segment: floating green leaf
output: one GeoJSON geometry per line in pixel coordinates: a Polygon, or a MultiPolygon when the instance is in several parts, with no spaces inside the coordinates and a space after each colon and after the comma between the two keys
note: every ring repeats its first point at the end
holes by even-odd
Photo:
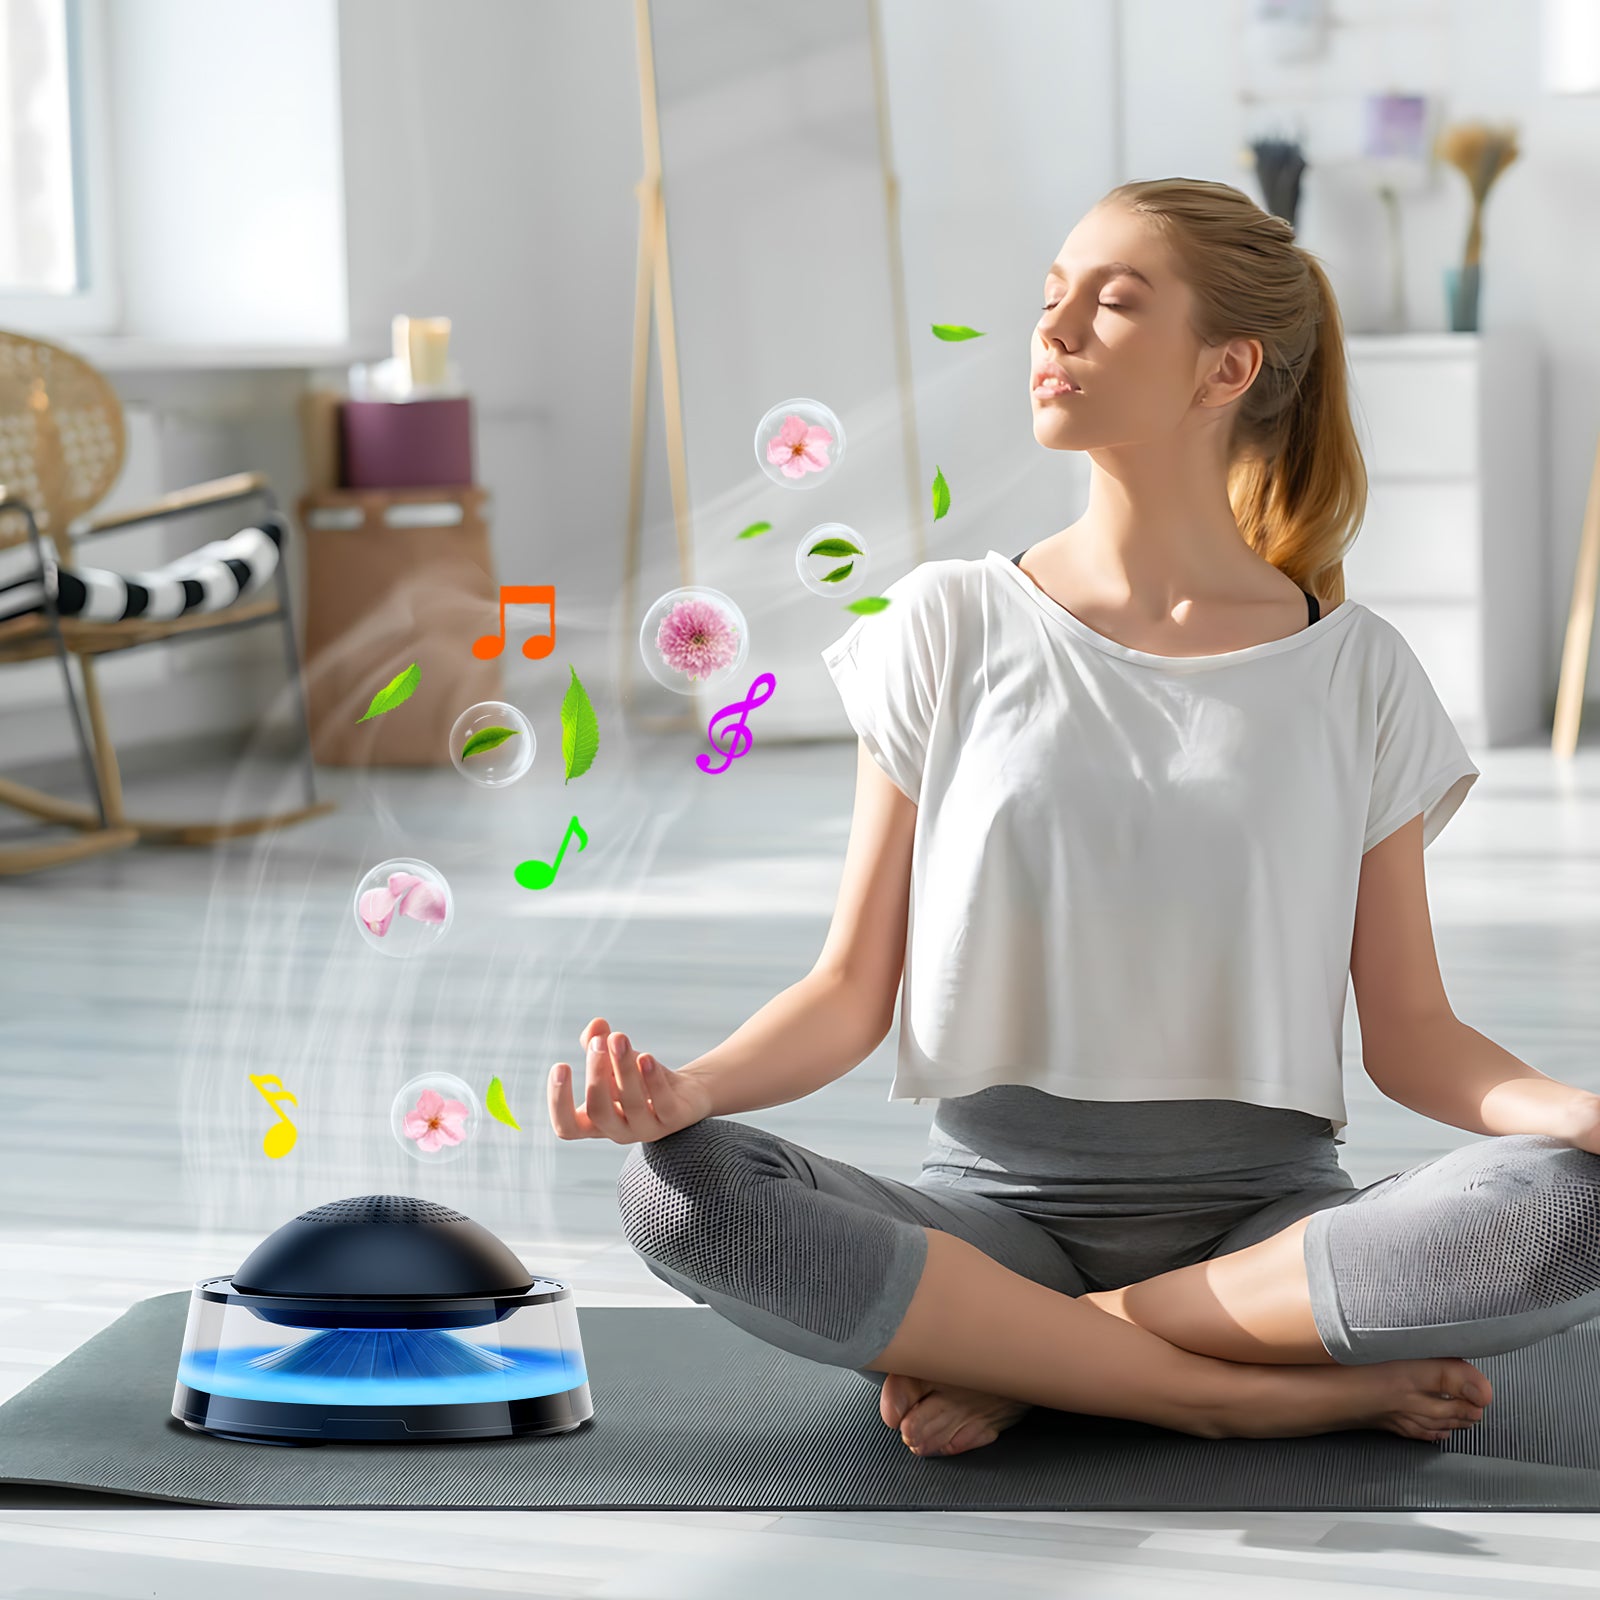
{"type": "Polygon", "coordinates": [[[960,341],[983,336],[982,332],[964,325],[952,324],[932,324],[931,328],[935,337],[949,342],[960,341]]]}
{"type": "Polygon", "coordinates": [[[374,695],[366,713],[357,721],[361,722],[385,713],[405,702],[414,692],[420,679],[419,663],[413,662],[374,695]]]}
{"type": "Polygon", "coordinates": [[[824,576],[821,581],[826,582],[840,582],[853,571],[854,562],[852,561],[834,569],[824,576]]]}
{"type": "Polygon", "coordinates": [[[936,473],[932,488],[932,497],[934,520],[940,519],[947,513],[950,503],[950,495],[948,487],[941,470],[936,465],[936,473]]]}
{"type": "Polygon", "coordinates": [[[887,597],[875,596],[864,597],[848,603],[844,608],[861,615],[868,615],[880,612],[891,603],[887,597]]]}
{"type": "Polygon", "coordinates": [[[507,1106],[501,1079],[496,1075],[490,1081],[485,1096],[485,1108],[492,1117],[502,1123],[520,1131],[520,1127],[507,1106]]]}
{"type": "Polygon", "coordinates": [[[737,535],[737,539],[746,539],[754,537],[771,530],[773,525],[767,521],[758,521],[748,526],[737,535]]]}
{"type": "Polygon", "coordinates": [[[462,759],[465,760],[487,752],[496,748],[510,738],[517,736],[518,730],[496,725],[481,729],[470,736],[462,750],[462,759]]]}
{"type": "Polygon", "coordinates": [[[819,540],[807,551],[807,555],[843,556],[864,554],[861,550],[850,541],[839,537],[830,537],[819,540]]]}
{"type": "Polygon", "coordinates": [[[588,771],[597,753],[599,738],[598,722],[587,693],[573,668],[569,666],[571,681],[561,704],[563,756],[566,772],[565,782],[588,771]]]}

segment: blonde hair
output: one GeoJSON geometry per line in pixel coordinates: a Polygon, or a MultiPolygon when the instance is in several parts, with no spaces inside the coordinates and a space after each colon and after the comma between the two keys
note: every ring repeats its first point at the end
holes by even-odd
{"type": "Polygon", "coordinates": [[[1237,404],[1228,481],[1228,495],[1241,532],[1252,548],[1331,608],[1345,599],[1343,559],[1364,518],[1369,481],[1351,416],[1342,320],[1328,277],[1317,258],[1296,244],[1292,226],[1231,185],[1201,179],[1166,178],[1125,183],[1106,193],[1099,205],[1116,204],[1154,222],[1193,293],[1192,331],[1207,345],[1242,337],[1261,341],[1263,365],[1237,404]]]}

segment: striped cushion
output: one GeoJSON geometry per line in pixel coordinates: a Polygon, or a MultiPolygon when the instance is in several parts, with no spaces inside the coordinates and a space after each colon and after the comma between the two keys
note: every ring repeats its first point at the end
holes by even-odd
{"type": "Polygon", "coordinates": [[[59,615],[97,623],[130,619],[171,620],[192,611],[219,611],[257,592],[273,577],[286,529],[281,514],[269,511],[254,524],[223,540],[213,541],[152,571],[125,575],[104,568],[62,565],[50,537],[42,537],[46,560],[42,573],[31,542],[0,550],[0,620],[44,610],[46,591],[53,595],[59,615]]]}

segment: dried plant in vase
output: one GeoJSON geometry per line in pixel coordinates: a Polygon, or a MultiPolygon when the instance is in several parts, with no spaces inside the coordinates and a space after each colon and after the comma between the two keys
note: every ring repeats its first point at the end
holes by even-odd
{"type": "Polygon", "coordinates": [[[1307,164],[1300,144],[1293,140],[1259,138],[1250,142],[1248,147],[1255,164],[1258,181],[1269,212],[1281,218],[1294,229],[1301,190],[1301,178],[1307,164]]]}
{"type": "Polygon", "coordinates": [[[1520,156],[1515,123],[1495,125],[1479,121],[1445,125],[1435,142],[1435,156],[1456,167],[1466,179],[1473,203],[1463,259],[1451,293],[1451,327],[1453,331],[1472,331],[1478,328],[1478,311],[1483,211],[1493,182],[1520,156]]]}

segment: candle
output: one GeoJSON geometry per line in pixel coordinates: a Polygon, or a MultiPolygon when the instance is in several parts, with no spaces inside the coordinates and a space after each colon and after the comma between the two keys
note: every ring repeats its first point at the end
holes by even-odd
{"type": "Polygon", "coordinates": [[[451,320],[447,317],[413,317],[396,314],[392,323],[392,340],[394,357],[402,372],[408,374],[411,388],[439,387],[447,383],[448,355],[451,320]]]}

